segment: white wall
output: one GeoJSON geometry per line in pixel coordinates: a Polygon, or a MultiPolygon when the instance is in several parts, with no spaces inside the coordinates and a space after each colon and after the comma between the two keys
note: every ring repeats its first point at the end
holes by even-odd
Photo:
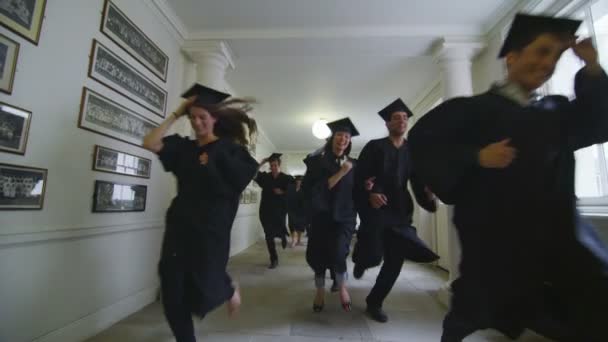
{"type": "Polygon", "coordinates": [[[122,96],[87,77],[92,39],[98,40],[169,92],[167,112],[171,112],[178,100],[178,93],[182,89],[183,61],[179,43],[153,12],[150,1],[142,0],[113,0],[170,58],[167,83],[160,81],[99,31],[103,1],[48,0],[39,45],[35,46],[3,28],[1,32],[21,44],[13,95],[0,94],[0,100],[33,111],[33,117],[25,156],[0,153],[0,162],[48,168],[48,181],[43,211],[1,211],[0,219],[0,341],[80,341],[154,300],[158,284],[156,270],[163,225],[164,214],[175,186],[172,177],[164,172],[155,156],[141,148],[77,128],[77,123],[82,87],[86,86],[141,114],[153,119],[157,117],[122,96]],[[137,183],[148,185],[148,202],[144,213],[96,214],[91,213],[93,186],[96,179],[137,183]],[[95,143],[153,159],[152,178],[148,180],[91,171],[93,147],[95,143]]]}

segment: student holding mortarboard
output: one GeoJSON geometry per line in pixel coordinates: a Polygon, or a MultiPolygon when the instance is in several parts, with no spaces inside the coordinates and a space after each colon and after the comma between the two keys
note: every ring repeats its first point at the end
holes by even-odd
{"type": "Polygon", "coordinates": [[[166,214],[166,226],[159,265],[162,302],[166,318],[177,341],[195,342],[192,314],[202,317],[225,302],[231,316],[237,312],[240,305],[240,295],[226,271],[229,256],[231,228],[239,205],[239,196],[254,176],[259,165],[250,155],[245,147],[248,141],[247,132],[254,134],[256,130],[256,122],[246,114],[251,109],[249,101],[238,99],[227,99],[230,95],[196,84],[182,95],[186,100],[158,127],[152,130],[144,139],[143,147],[157,154],[165,170],[173,173],[177,179],[178,192],[166,214]],[[164,136],[173,123],[186,114],[196,135],[194,140],[176,135],[164,136]]]}
{"type": "Polygon", "coordinates": [[[308,202],[309,214],[311,218],[306,255],[306,260],[315,273],[315,285],[317,290],[312,309],[317,312],[323,311],[325,291],[325,274],[327,269],[335,271],[336,284],[339,289],[341,303],[345,311],[351,311],[351,299],[346,287],[347,271],[346,261],[352,236],[356,223],[356,213],[353,200],[354,173],[353,168],[356,161],[348,156],[352,147],[351,138],[360,134],[348,118],[327,123],[332,133],[325,146],[323,152],[310,156],[305,159],[307,170],[303,180],[302,187],[304,195],[308,202]]]}
{"type": "Polygon", "coordinates": [[[288,220],[291,236],[291,246],[292,248],[298,245],[302,245],[301,240],[302,233],[305,232],[309,222],[304,203],[305,199],[302,194],[301,187],[303,176],[299,175],[294,176],[294,181],[288,188],[287,194],[288,208],[288,220]]]}
{"type": "Polygon", "coordinates": [[[440,105],[420,119],[409,134],[413,165],[424,181],[443,202],[455,205],[453,219],[463,249],[459,278],[452,283],[452,300],[450,310],[444,321],[443,341],[459,341],[479,329],[494,328],[514,339],[527,327],[558,341],[607,341],[608,337],[605,326],[608,315],[608,252],[591,227],[581,219],[576,207],[574,172],[576,150],[608,141],[608,77],[598,63],[598,55],[590,39],[577,41],[574,35],[581,22],[576,20],[517,14],[499,55],[505,58],[508,74],[506,80],[477,96],[451,99],[440,105]],[[569,48],[586,64],[576,75],[574,84],[576,99],[570,100],[562,96],[535,97],[534,91],[550,78],[562,53],[569,48]]]}
{"type": "Polygon", "coordinates": [[[427,247],[423,241],[418,238],[416,228],[412,226],[412,217],[414,210],[414,203],[407,187],[410,181],[417,202],[428,211],[433,212],[437,209],[435,200],[414,172],[411,163],[408,144],[404,137],[409,119],[413,114],[401,99],[397,99],[380,111],[379,114],[385,122],[389,133],[388,137],[370,141],[365,145],[360,154],[355,172],[355,197],[361,222],[353,255],[355,279],[361,278],[366,268],[378,266],[384,260],[375,284],[366,299],[368,316],[379,322],[386,322],[388,317],[382,308],[383,303],[392,288],[400,273],[405,260],[428,263],[437,260],[438,256],[427,247]]]}
{"type": "Polygon", "coordinates": [[[285,249],[287,244],[286,236],[288,235],[286,223],[287,215],[287,189],[292,180],[291,176],[281,172],[281,153],[273,153],[270,157],[266,158],[260,163],[260,167],[267,162],[270,164],[270,172],[259,172],[254,179],[257,184],[262,188],[262,193],[259,211],[260,220],[263,228],[270,258],[270,269],[276,268],[278,264],[278,256],[275,244],[275,238],[281,238],[282,248],[285,249]]]}

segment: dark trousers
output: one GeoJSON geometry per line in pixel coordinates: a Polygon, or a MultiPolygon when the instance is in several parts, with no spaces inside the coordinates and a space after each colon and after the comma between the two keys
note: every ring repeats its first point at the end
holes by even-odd
{"type": "MultiPolygon", "coordinates": [[[[274,237],[269,237],[271,236],[266,235],[265,239],[266,241],[267,247],[271,262],[278,261],[278,256],[275,243],[274,237]]],[[[282,243],[286,244],[286,238],[284,234],[281,238],[282,243]]]]}
{"type": "Polygon", "coordinates": [[[188,290],[192,285],[188,283],[193,281],[192,277],[182,269],[171,267],[164,267],[160,266],[161,291],[162,301],[165,315],[169,325],[177,342],[196,342],[193,324],[188,290]]]}
{"type": "Polygon", "coordinates": [[[400,249],[404,248],[398,243],[403,239],[391,229],[384,229],[383,235],[384,245],[384,262],[382,265],[375,284],[366,299],[368,307],[373,308],[381,308],[384,300],[388,295],[400,274],[405,258],[403,251],[400,249]]]}

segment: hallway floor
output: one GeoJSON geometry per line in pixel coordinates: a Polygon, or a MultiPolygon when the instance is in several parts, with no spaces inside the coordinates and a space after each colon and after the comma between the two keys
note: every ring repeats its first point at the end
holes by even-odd
{"type": "MultiPolygon", "coordinates": [[[[349,279],[349,286],[353,304],[352,313],[342,312],[337,294],[327,294],[325,308],[322,313],[312,313],[312,303],[314,292],[313,275],[305,261],[305,247],[300,246],[279,251],[280,265],[275,271],[267,269],[267,254],[264,242],[260,242],[231,259],[228,272],[240,283],[242,298],[241,312],[236,319],[228,319],[225,307],[217,309],[202,321],[194,320],[198,341],[219,342],[320,342],[391,341],[436,342],[440,340],[442,319],[446,311],[434,298],[434,294],[445,282],[448,274],[433,267],[408,263],[404,265],[400,278],[385,303],[384,308],[389,316],[389,322],[382,324],[368,319],[365,314],[365,297],[372,286],[379,268],[368,270],[361,280],[349,279]]],[[[156,302],[116,324],[93,338],[88,342],[125,342],[130,341],[170,342],[174,340],[164,318],[160,303],[156,302]]],[[[510,341],[491,331],[483,331],[469,337],[464,341],[510,341]]],[[[533,342],[549,341],[529,333],[518,341],[533,342]]],[[[352,264],[349,257],[349,269],[352,275],[352,264]]],[[[328,278],[327,283],[328,291],[332,281],[328,278]]]]}

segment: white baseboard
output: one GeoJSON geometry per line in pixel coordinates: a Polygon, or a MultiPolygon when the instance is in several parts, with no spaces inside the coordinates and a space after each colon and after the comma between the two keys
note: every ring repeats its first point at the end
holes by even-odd
{"type": "Polygon", "coordinates": [[[155,300],[157,293],[157,287],[153,287],[138,292],[96,312],[82,318],[52,332],[33,340],[35,342],[80,342],[97,334],[130,315],[138,311],[155,300]]]}

